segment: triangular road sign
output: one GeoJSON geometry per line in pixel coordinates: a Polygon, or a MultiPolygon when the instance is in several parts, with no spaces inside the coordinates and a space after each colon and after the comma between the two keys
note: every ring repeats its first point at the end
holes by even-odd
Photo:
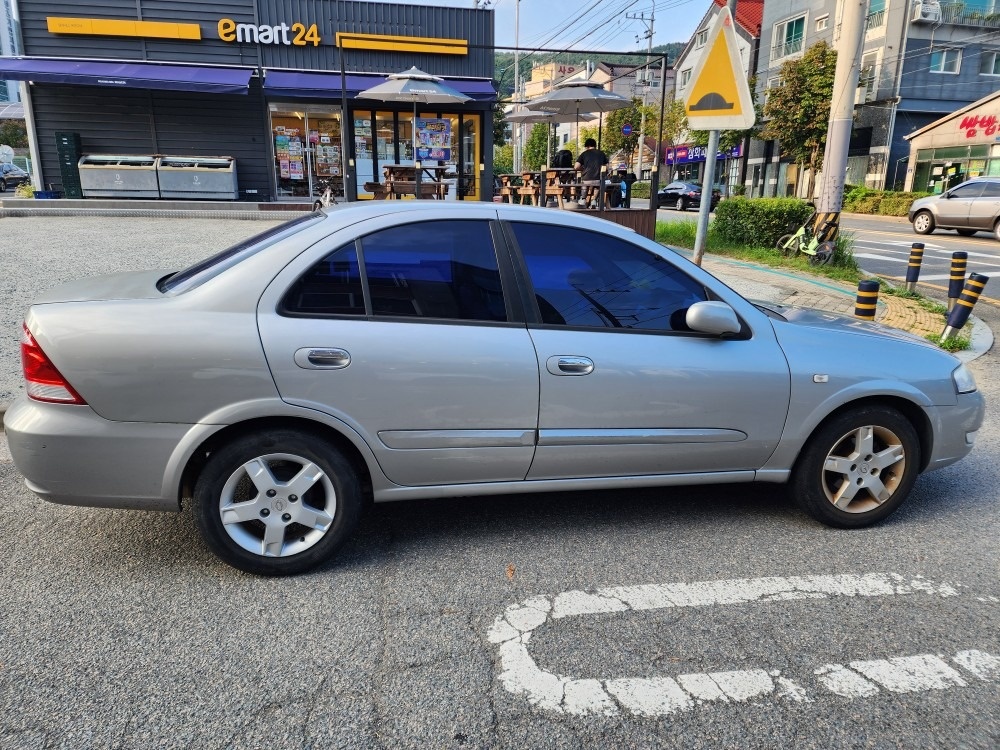
{"type": "Polygon", "coordinates": [[[732,16],[728,8],[723,8],[718,15],[708,37],[706,48],[693,71],[690,88],[684,104],[690,130],[746,129],[753,125],[756,119],[746,74],[740,60],[738,44],[732,16]]]}

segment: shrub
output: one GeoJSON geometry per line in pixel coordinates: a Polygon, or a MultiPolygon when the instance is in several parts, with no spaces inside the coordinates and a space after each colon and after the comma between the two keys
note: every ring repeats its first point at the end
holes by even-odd
{"type": "Polygon", "coordinates": [[[16,186],[14,190],[14,194],[16,198],[29,199],[34,199],[34,190],[33,185],[29,182],[25,182],[16,186]]]}
{"type": "Polygon", "coordinates": [[[855,186],[845,190],[842,209],[849,212],[898,216],[905,216],[910,205],[915,199],[929,195],[929,193],[884,191],[855,186]]]}
{"type": "Polygon", "coordinates": [[[631,196],[635,198],[649,199],[650,195],[650,182],[640,182],[634,182],[631,187],[631,196]]]}
{"type": "Polygon", "coordinates": [[[749,199],[742,197],[734,197],[720,202],[716,208],[714,226],[721,240],[740,245],[752,245],[760,247],[774,247],[778,239],[792,228],[802,225],[812,213],[812,207],[804,201],[791,198],[761,198],[749,199]]]}
{"type": "Polygon", "coordinates": [[[892,216],[906,216],[914,198],[906,194],[896,194],[883,197],[876,212],[881,215],[892,216]]]}

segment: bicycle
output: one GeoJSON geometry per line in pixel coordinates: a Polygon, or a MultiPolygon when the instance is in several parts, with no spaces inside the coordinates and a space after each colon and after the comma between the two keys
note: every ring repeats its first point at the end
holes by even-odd
{"type": "Polygon", "coordinates": [[[321,179],[317,181],[318,186],[323,188],[323,190],[313,204],[313,210],[318,211],[336,204],[337,202],[334,193],[331,180],[327,179],[321,179]]]}
{"type": "MultiPolygon", "coordinates": [[[[776,244],[776,248],[786,257],[793,257],[803,254],[809,256],[809,264],[813,266],[822,266],[828,264],[833,258],[836,247],[835,242],[828,240],[821,240],[836,223],[828,220],[823,223],[818,233],[814,233],[813,226],[817,213],[814,206],[813,213],[802,226],[798,227],[796,231],[781,236],[776,244]]],[[[795,226],[789,226],[790,230],[795,226]]]]}

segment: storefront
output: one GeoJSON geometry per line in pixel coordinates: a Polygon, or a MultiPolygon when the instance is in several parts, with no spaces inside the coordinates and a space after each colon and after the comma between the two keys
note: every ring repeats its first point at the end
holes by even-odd
{"type": "MultiPolygon", "coordinates": [[[[675,146],[664,146],[662,160],[667,166],[667,174],[674,180],[692,181],[701,183],[704,177],[707,149],[702,146],[684,144],[675,146]]],[[[738,145],[727,150],[720,150],[716,161],[713,185],[730,185],[738,182],[740,160],[742,156],[742,146],[738,145]]]]}
{"type": "Polygon", "coordinates": [[[492,173],[493,13],[487,10],[402,4],[311,0],[226,0],[215,3],[184,0],[103,0],[83,6],[90,17],[64,17],[67,6],[55,0],[20,0],[24,58],[0,58],[0,79],[28,81],[26,102],[35,134],[35,155],[45,188],[62,191],[67,158],[57,147],[67,133],[76,133],[82,153],[159,154],[174,156],[227,155],[235,158],[240,200],[309,201],[329,184],[335,194],[364,199],[378,196],[387,165],[414,165],[413,143],[417,142],[422,162],[435,165],[448,187],[448,198],[490,200],[492,184],[481,177],[492,173]],[[461,104],[421,106],[415,116],[412,103],[363,99],[362,92],[415,65],[469,98],[461,104]]]}
{"type": "Polygon", "coordinates": [[[984,175],[1000,176],[1000,92],[997,92],[932,123],[905,137],[911,145],[906,174],[905,190],[919,192],[940,193],[970,178],[984,175]]]}

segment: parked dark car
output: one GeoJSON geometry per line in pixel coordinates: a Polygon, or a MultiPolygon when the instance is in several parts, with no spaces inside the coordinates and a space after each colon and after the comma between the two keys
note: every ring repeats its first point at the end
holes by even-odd
{"type": "Polygon", "coordinates": [[[915,200],[908,211],[908,217],[916,234],[929,234],[938,229],[952,229],[962,236],[970,236],[979,231],[991,232],[1000,240],[1000,177],[973,178],[940,194],[915,200]]]}
{"type": "Polygon", "coordinates": [[[0,192],[5,192],[10,187],[15,187],[30,180],[30,175],[25,171],[16,165],[9,163],[0,164],[0,192]]]}
{"type": "MultiPolygon", "coordinates": [[[[689,208],[696,208],[700,207],[702,188],[698,182],[675,181],[670,183],[659,191],[657,195],[657,208],[666,207],[683,211],[689,208]]],[[[713,211],[721,199],[721,192],[717,189],[713,189],[711,208],[713,211]]]]}

